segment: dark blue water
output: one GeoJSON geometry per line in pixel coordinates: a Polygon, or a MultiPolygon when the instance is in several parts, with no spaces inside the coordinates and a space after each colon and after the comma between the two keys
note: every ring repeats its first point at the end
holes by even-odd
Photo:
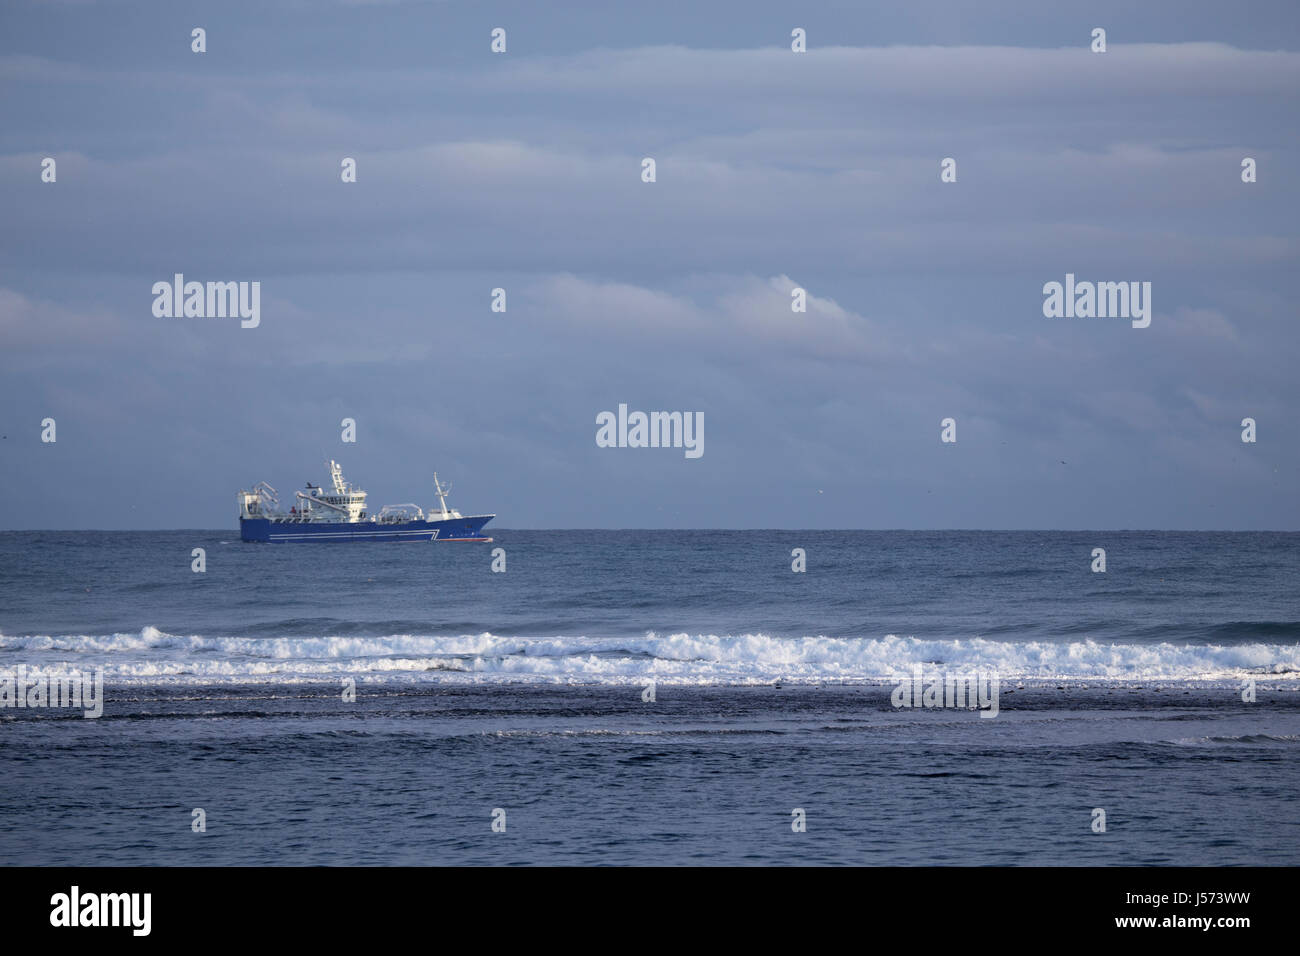
{"type": "Polygon", "coordinates": [[[1300,537],[1294,534],[733,532],[497,532],[493,545],[242,545],[232,532],[0,534],[0,679],[19,671],[102,673],[103,717],[85,720],[77,709],[0,707],[0,854],[13,862],[40,863],[1288,863],[1300,862],[1297,746],[1300,742],[1300,537]],[[996,717],[968,707],[894,707],[897,680],[919,665],[929,674],[984,674],[1000,681],[996,717]],[[791,549],[807,550],[807,572],[791,572],[791,549]],[[1092,548],[1106,548],[1107,572],[1092,573],[1092,548]],[[192,548],[206,549],[206,572],[192,572],[192,548]],[[206,810],[207,832],[191,832],[193,809],[206,810]],[[1092,832],[1094,807],[1107,811],[1107,832],[1092,832]],[[506,573],[490,571],[495,547],[506,550],[506,573]],[[793,809],[807,812],[807,832],[791,831],[793,809]],[[506,833],[491,831],[493,808],[505,810],[506,833]]]}

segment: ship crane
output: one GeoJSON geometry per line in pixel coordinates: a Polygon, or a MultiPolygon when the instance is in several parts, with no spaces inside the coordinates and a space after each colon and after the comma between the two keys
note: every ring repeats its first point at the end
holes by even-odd
{"type": "Polygon", "coordinates": [[[307,501],[313,505],[318,504],[346,514],[350,515],[349,509],[345,507],[333,504],[321,498],[299,491],[295,493],[297,498],[307,501]]]}
{"type": "Polygon", "coordinates": [[[265,506],[265,510],[273,512],[279,509],[278,493],[275,488],[271,486],[265,481],[259,481],[253,488],[252,492],[255,496],[259,497],[265,506]]]}

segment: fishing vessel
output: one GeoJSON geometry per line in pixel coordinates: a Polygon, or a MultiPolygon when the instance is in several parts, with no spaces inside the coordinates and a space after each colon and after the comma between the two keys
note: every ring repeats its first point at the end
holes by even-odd
{"type": "Polygon", "coordinates": [[[328,489],[308,483],[305,490],[295,493],[296,502],[286,512],[281,507],[276,489],[263,481],[238,493],[241,540],[254,542],[415,541],[456,541],[489,542],[493,539],[483,535],[482,529],[495,515],[463,515],[447,506],[446,497],[451,491],[450,484],[443,488],[434,473],[434,488],[440,504],[438,509],[425,510],[414,504],[387,505],[374,514],[367,512],[366,492],[346,482],[339,464],[331,459],[329,469],[332,488],[328,489]]]}

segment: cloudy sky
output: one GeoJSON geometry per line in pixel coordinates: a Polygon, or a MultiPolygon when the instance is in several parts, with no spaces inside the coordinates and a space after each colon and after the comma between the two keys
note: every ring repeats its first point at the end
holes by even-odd
{"type": "Polygon", "coordinates": [[[432,471],[456,483],[453,506],[497,513],[499,527],[1300,529],[1300,328],[1297,324],[1300,102],[1300,8],[1293,2],[1029,3],[669,2],[30,2],[5,0],[0,18],[0,528],[235,528],[235,490],[265,478],[284,492],[324,478],[324,459],[335,457],[375,503],[430,500],[432,471]],[[154,317],[152,286],[178,273],[197,281],[260,281],[262,321],[154,317]],[[703,412],[706,451],[596,447],[596,415],[618,408],[703,412]],[[1081,280],[1152,282],[1153,322],[1043,317],[1044,283],[1081,280]],[[940,443],[940,420],[957,420],[957,443],[940,443]],[[1090,52],[1092,28],[1107,29],[1107,53],[1090,52]],[[793,287],[808,289],[808,312],[791,312],[793,287]],[[342,418],[357,420],[357,443],[340,442],[342,418]],[[792,28],[806,29],[808,53],[790,51],[792,28]],[[341,182],[342,158],[357,159],[357,183],[341,182]],[[957,160],[957,182],[940,182],[942,158],[957,160]],[[1242,158],[1256,159],[1258,182],[1241,182],[1242,158]],[[1257,420],[1257,443],[1240,441],[1244,417],[1257,420]],[[507,52],[490,51],[492,28],[506,29],[507,52]],[[206,29],[207,52],[191,52],[192,28],[206,29]],[[641,182],[642,158],[656,159],[657,182],[641,182]],[[57,182],[41,182],[43,158],[57,160],[57,182]],[[44,418],[57,420],[57,442],[41,443],[44,418]],[[507,289],[507,312],[490,310],[495,287],[507,289]]]}

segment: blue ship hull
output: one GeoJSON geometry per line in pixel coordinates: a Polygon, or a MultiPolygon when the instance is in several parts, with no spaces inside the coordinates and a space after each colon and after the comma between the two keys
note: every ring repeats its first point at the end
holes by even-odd
{"type": "Polygon", "coordinates": [[[357,522],[275,521],[265,518],[240,518],[241,540],[248,542],[275,542],[400,541],[492,541],[481,532],[494,515],[480,515],[427,521],[411,521],[396,523],[364,521],[357,522]]]}

